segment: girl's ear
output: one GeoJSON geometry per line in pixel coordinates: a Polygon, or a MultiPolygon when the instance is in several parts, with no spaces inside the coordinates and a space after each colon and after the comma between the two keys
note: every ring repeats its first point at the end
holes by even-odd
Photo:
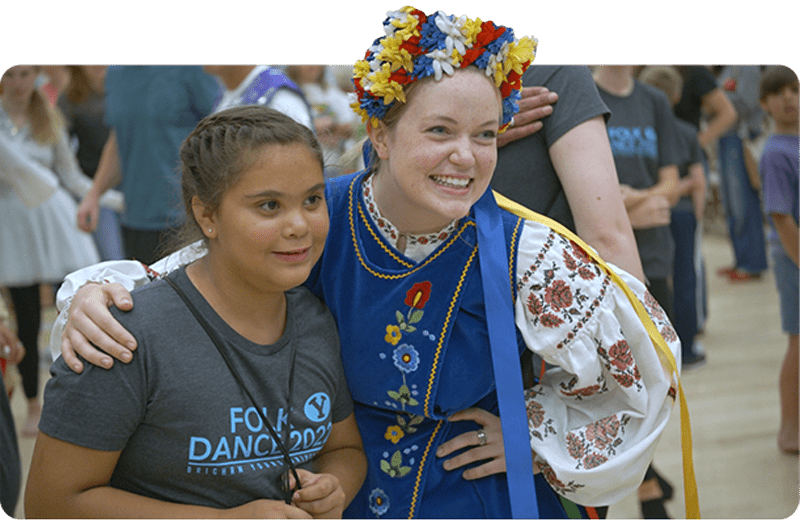
{"type": "Polygon", "coordinates": [[[200,227],[203,234],[209,239],[214,239],[217,235],[216,216],[215,212],[212,212],[202,201],[196,194],[191,200],[192,211],[196,221],[200,227]]]}
{"type": "Polygon", "coordinates": [[[373,148],[381,160],[389,160],[389,147],[388,145],[389,131],[385,124],[381,121],[368,121],[366,130],[371,141],[373,148]]]}

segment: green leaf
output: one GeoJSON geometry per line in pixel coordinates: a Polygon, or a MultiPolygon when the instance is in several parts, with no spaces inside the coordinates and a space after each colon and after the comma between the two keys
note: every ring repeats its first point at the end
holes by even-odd
{"type": "Polygon", "coordinates": [[[402,463],[402,455],[399,449],[392,456],[391,461],[391,465],[394,469],[399,468],[402,463]]]}
{"type": "Polygon", "coordinates": [[[399,476],[397,477],[402,477],[409,473],[412,469],[413,468],[406,466],[402,466],[404,467],[400,467],[398,472],[399,476]]]}
{"type": "Polygon", "coordinates": [[[419,402],[415,399],[411,397],[409,397],[407,401],[408,405],[415,406],[419,404],[419,402]]]}
{"type": "Polygon", "coordinates": [[[398,323],[402,326],[404,323],[405,325],[405,318],[401,312],[400,311],[396,311],[396,316],[398,323]]]}
{"type": "Polygon", "coordinates": [[[407,332],[409,333],[413,333],[417,329],[413,326],[409,326],[411,325],[401,328],[403,329],[407,332]]]}
{"type": "Polygon", "coordinates": [[[381,470],[385,472],[385,473],[389,473],[391,468],[389,463],[385,460],[381,460],[380,463],[381,470]]]}
{"type": "Polygon", "coordinates": [[[421,310],[417,309],[410,314],[409,321],[411,323],[415,323],[419,322],[422,318],[424,314],[425,313],[421,310]]]}
{"type": "Polygon", "coordinates": [[[391,391],[387,391],[387,394],[392,398],[395,400],[400,401],[401,399],[400,394],[395,391],[389,390],[391,391]]]}

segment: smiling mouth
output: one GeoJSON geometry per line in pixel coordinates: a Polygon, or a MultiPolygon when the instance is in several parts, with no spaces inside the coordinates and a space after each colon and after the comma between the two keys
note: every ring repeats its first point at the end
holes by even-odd
{"type": "Polygon", "coordinates": [[[302,249],[282,252],[274,252],[277,257],[282,260],[289,262],[300,262],[304,260],[308,257],[311,248],[302,249]]]}
{"type": "Polygon", "coordinates": [[[444,176],[439,176],[435,175],[429,177],[437,184],[446,187],[460,189],[468,187],[472,183],[472,179],[467,178],[444,176]]]}

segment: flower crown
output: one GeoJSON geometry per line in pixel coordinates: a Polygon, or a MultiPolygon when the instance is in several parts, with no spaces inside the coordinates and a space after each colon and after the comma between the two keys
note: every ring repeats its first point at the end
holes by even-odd
{"type": "Polygon", "coordinates": [[[535,56],[537,39],[525,37],[517,41],[511,28],[496,25],[490,21],[472,20],[463,15],[457,19],[440,11],[429,16],[414,8],[408,6],[389,14],[383,24],[387,35],[376,40],[368,50],[364,59],[355,63],[353,80],[357,99],[351,106],[365,121],[369,120],[374,124],[383,118],[396,101],[405,103],[404,86],[431,75],[440,80],[443,73],[453,76],[455,69],[474,65],[493,79],[502,96],[503,115],[500,130],[504,131],[518,110],[522,75],[535,56]]]}

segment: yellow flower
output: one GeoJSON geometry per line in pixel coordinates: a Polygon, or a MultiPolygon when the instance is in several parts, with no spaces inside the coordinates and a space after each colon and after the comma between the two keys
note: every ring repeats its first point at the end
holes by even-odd
{"type": "Polygon", "coordinates": [[[482,21],[479,17],[474,20],[467,18],[461,29],[462,34],[466,37],[465,45],[468,46],[475,42],[475,39],[477,35],[481,30],[482,21]]]}
{"type": "Polygon", "coordinates": [[[385,439],[389,440],[394,444],[398,443],[401,438],[403,438],[404,434],[403,430],[397,425],[393,425],[388,427],[384,435],[385,439]]]}
{"type": "Polygon", "coordinates": [[[393,345],[397,345],[400,340],[402,336],[401,332],[399,327],[394,325],[389,325],[385,327],[387,333],[385,337],[385,341],[393,345]]]}
{"type": "Polygon", "coordinates": [[[504,72],[507,75],[512,69],[521,75],[524,71],[521,65],[534,59],[537,46],[537,41],[526,36],[521,39],[516,43],[509,46],[504,72]]]}
{"type": "Polygon", "coordinates": [[[370,90],[375,96],[383,98],[384,105],[388,105],[397,99],[404,103],[406,102],[402,86],[395,81],[390,81],[391,72],[389,64],[384,63],[381,68],[368,78],[374,83],[370,86],[370,90]]]}

